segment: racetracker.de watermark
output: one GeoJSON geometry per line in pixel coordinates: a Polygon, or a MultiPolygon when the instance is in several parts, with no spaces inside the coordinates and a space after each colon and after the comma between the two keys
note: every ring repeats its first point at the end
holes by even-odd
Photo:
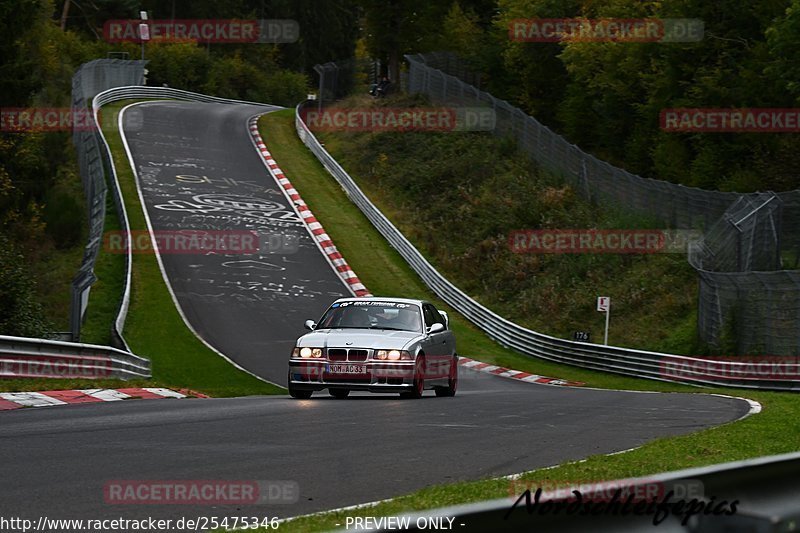
{"type": "Polygon", "coordinates": [[[45,357],[17,359],[12,355],[0,360],[0,377],[32,377],[70,379],[89,379],[106,378],[112,376],[113,364],[109,358],[85,356],[63,357],[50,358],[45,357]]]}
{"type": "Polygon", "coordinates": [[[784,133],[800,133],[800,108],[742,108],[736,109],[714,108],[675,108],[662,110],[660,114],[660,128],[667,132],[691,132],[784,133]]]}
{"type": "Polygon", "coordinates": [[[0,109],[0,132],[11,133],[22,133],[52,131],[96,131],[96,127],[92,111],[88,109],[75,109],[67,107],[10,108],[6,107],[0,109]]]}
{"type": "Polygon", "coordinates": [[[326,108],[320,109],[308,108],[301,110],[301,118],[311,131],[379,132],[391,132],[427,131],[438,132],[467,131],[491,131],[495,128],[496,116],[493,109],[480,107],[429,107],[411,108],[371,107],[369,108],[326,108]]]}
{"type": "Polygon", "coordinates": [[[248,20],[224,19],[184,19],[180,20],[107,20],[103,28],[103,38],[109,43],[128,42],[140,43],[144,41],[167,42],[238,43],[292,43],[298,41],[300,30],[297,21],[289,19],[270,19],[248,20]],[[140,27],[144,24],[148,25],[147,33],[143,34],[140,27]]]}
{"type": "Polygon", "coordinates": [[[296,481],[286,480],[111,480],[104,485],[103,496],[106,504],[161,505],[169,504],[178,505],[247,505],[290,504],[297,503],[299,496],[299,485],[296,481]]]}
{"type": "Polygon", "coordinates": [[[699,19],[643,18],[634,19],[612,18],[593,19],[581,18],[534,18],[532,19],[514,19],[509,22],[508,34],[511,41],[548,43],[559,42],[626,42],[639,43],[654,42],[658,43],[697,42],[703,40],[704,30],[704,22],[699,19]]]}
{"type": "Polygon", "coordinates": [[[293,254],[299,250],[299,236],[289,233],[263,232],[252,230],[155,230],[151,233],[146,230],[133,230],[128,233],[124,231],[110,231],[105,233],[103,241],[104,250],[110,253],[127,253],[129,249],[134,254],[156,254],[156,247],[159,254],[199,254],[203,255],[211,253],[229,255],[293,254]]]}
{"type": "Polygon", "coordinates": [[[633,229],[543,229],[539,230],[516,230],[509,233],[508,244],[513,253],[560,254],[599,253],[626,254],[686,253],[690,243],[701,238],[701,232],[692,230],[633,229]]]}
{"type": "Polygon", "coordinates": [[[793,381],[800,379],[800,357],[794,356],[773,356],[707,357],[697,358],[673,356],[667,356],[660,361],[660,374],[663,378],[680,381],[716,381],[739,380],[760,380],[793,381]]]}

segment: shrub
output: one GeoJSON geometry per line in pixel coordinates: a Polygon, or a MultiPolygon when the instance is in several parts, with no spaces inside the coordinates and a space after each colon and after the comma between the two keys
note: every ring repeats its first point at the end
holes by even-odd
{"type": "Polygon", "coordinates": [[[35,300],[35,284],[26,269],[26,262],[22,255],[8,238],[0,233],[0,334],[30,337],[46,337],[52,328],[45,318],[41,307],[35,300]]]}

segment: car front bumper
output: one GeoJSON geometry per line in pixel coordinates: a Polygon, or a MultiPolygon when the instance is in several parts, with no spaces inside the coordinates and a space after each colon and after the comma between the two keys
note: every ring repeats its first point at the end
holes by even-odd
{"type": "Polygon", "coordinates": [[[318,391],[328,388],[346,388],[352,390],[357,390],[375,392],[401,392],[410,390],[413,385],[414,377],[415,361],[398,361],[394,362],[368,361],[361,363],[343,363],[324,360],[315,361],[291,359],[289,363],[289,382],[293,389],[318,391]],[[331,365],[343,365],[363,367],[367,370],[363,373],[344,373],[331,371],[331,365]]]}

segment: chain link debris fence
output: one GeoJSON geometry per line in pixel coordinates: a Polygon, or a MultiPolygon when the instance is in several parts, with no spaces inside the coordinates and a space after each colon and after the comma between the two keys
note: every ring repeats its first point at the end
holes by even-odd
{"type": "Polygon", "coordinates": [[[317,98],[320,107],[345,97],[352,93],[357,86],[378,82],[381,66],[378,60],[352,58],[335,62],[315,65],[314,69],[319,77],[319,82],[317,98]]]}
{"type": "MultiPolygon", "coordinates": [[[[78,125],[77,119],[73,131],[73,142],[75,146],[87,207],[89,234],[81,264],[72,283],[70,317],[70,338],[77,343],[80,339],[81,325],[87,308],[90,289],[96,279],[94,267],[103,239],[106,203],[109,190],[123,224],[123,210],[121,200],[115,187],[108,189],[106,175],[111,166],[106,150],[101,148],[102,139],[96,129],[78,125]]],[[[133,60],[99,59],[83,64],[75,73],[72,80],[72,110],[74,116],[92,111],[90,104],[93,97],[107,89],[120,86],[143,85],[145,61],[133,60]]],[[[115,334],[112,343],[118,347],[127,349],[122,338],[115,334]]]]}
{"type": "Polygon", "coordinates": [[[798,325],[800,321],[800,270],[783,270],[781,238],[782,212],[786,211],[781,198],[772,192],[740,196],[719,220],[706,229],[703,240],[690,244],[689,261],[698,273],[700,280],[700,296],[698,304],[698,329],[722,348],[742,353],[769,355],[796,355],[798,348],[798,325]]]}
{"type": "MultiPolygon", "coordinates": [[[[639,176],[614,166],[583,151],[518,108],[479,89],[482,80],[457,56],[446,51],[406,56],[408,64],[404,87],[408,92],[425,94],[434,102],[441,105],[490,108],[495,114],[494,135],[512,137],[539,167],[562,178],[587,200],[602,206],[621,208],[658,221],[667,228],[704,230],[704,237],[689,248],[689,261],[699,275],[698,332],[701,339],[727,354],[800,355],[800,271],[794,270],[800,266],[800,190],[777,193],[740,193],[705,190],[639,176]]],[[[348,71],[348,61],[319,65],[320,82],[332,99],[347,96],[350,86],[342,83],[348,71]]]]}

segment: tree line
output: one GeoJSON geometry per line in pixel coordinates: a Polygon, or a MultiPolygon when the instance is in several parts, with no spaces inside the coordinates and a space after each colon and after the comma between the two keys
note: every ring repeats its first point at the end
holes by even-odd
{"type": "MultiPolygon", "coordinates": [[[[679,133],[663,131],[658,120],[662,110],[670,108],[796,108],[800,100],[800,0],[667,0],[642,2],[631,0],[460,0],[441,2],[422,0],[149,0],[0,0],[0,89],[4,107],[70,106],[71,76],[80,64],[118,51],[136,59],[141,52],[138,43],[108,43],[103,37],[104,22],[115,19],[137,19],[142,9],[153,19],[294,19],[301,29],[297,42],[278,44],[149,43],[146,47],[150,84],[189,89],[219,96],[293,105],[314,85],[313,65],[363,54],[378,59],[393,82],[399,80],[403,54],[439,50],[456,51],[480,77],[482,89],[514,103],[585,150],[640,175],[711,189],[742,191],[795,189],[800,186],[797,169],[800,137],[797,133],[679,133]],[[696,42],[521,42],[509,37],[509,26],[515,19],[574,18],[695,18],[704,22],[704,37],[696,42]]],[[[81,246],[85,234],[82,192],[67,131],[19,134],[0,133],[0,231],[9,246],[35,263],[41,255],[81,246]]],[[[16,291],[0,281],[3,296],[16,291]]]]}

